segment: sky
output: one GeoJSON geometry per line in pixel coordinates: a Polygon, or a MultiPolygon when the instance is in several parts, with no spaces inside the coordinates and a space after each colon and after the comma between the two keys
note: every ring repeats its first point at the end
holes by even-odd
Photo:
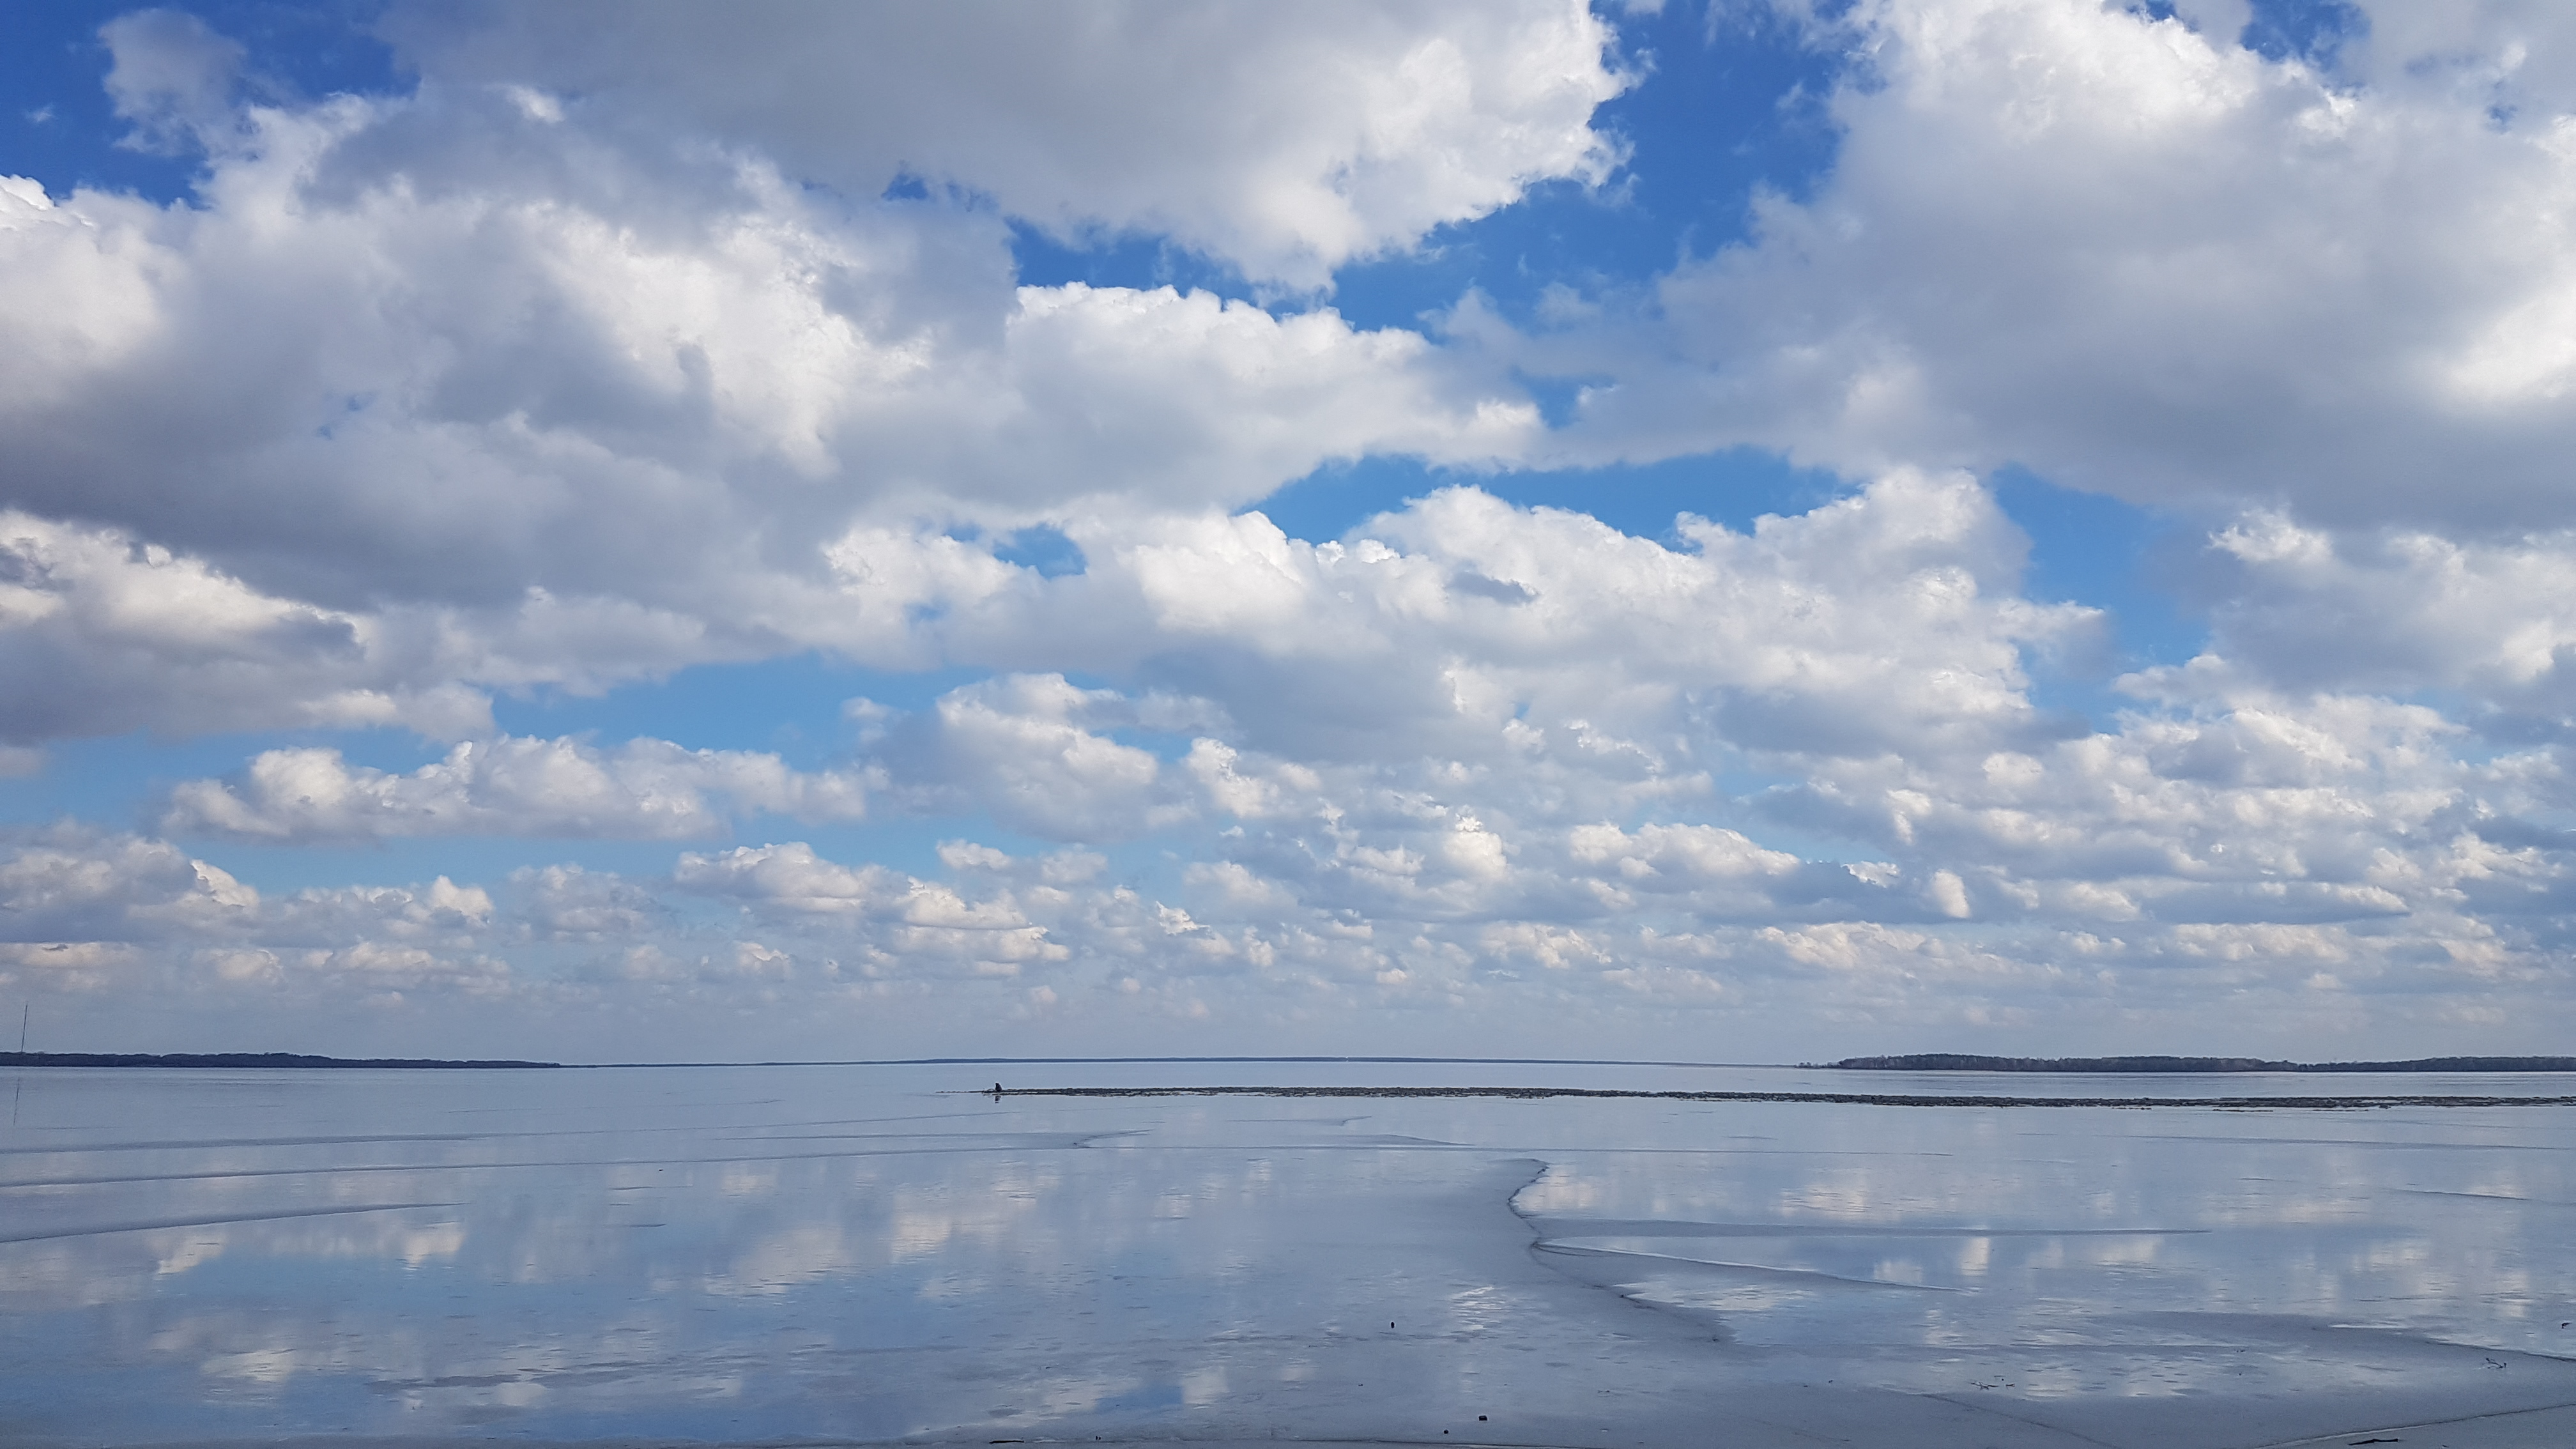
{"type": "Polygon", "coordinates": [[[1802,1061],[1886,1051],[2242,1053],[2310,1059],[2569,1051],[2576,1000],[2576,11],[2537,0],[1732,0],[1083,5],[241,0],[156,10],[31,0],[0,47],[0,993],[45,1050],[277,1050],[585,1061],[1318,1053],[1802,1061]]]}

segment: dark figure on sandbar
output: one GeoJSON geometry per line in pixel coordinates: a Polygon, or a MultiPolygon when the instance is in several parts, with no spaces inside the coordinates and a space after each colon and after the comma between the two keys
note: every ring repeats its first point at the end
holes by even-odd
{"type": "Polygon", "coordinates": [[[1003,1094],[1003,1089],[1000,1083],[996,1082],[991,1089],[991,1094],[997,1102],[1003,1094]]]}

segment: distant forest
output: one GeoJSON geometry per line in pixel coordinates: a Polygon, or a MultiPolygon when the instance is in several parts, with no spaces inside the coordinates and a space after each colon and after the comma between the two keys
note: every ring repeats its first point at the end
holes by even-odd
{"type": "Polygon", "coordinates": [[[2406,1060],[2310,1063],[2230,1057],[2189,1057],[2156,1055],[2045,1059],[1946,1053],[1853,1057],[1822,1065],[1848,1070],[2109,1073],[2224,1073],[2291,1072],[2305,1073],[2576,1072],[2576,1056],[2457,1056],[2406,1060]]]}
{"type": "Polygon", "coordinates": [[[557,1068],[559,1063],[509,1060],[351,1059],[284,1053],[101,1054],[82,1053],[0,1052],[0,1067],[279,1068],[413,1068],[514,1069],[557,1068]]]}

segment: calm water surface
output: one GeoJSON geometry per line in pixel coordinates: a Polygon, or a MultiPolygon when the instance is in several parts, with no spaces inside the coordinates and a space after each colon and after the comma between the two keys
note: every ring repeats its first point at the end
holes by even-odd
{"type": "Polygon", "coordinates": [[[1163,1098],[1103,1100],[972,1096],[1001,1070],[1008,1085],[1471,1084],[2066,1095],[2563,1094],[2567,1077],[1921,1077],[1777,1069],[1188,1064],[481,1072],[32,1071],[0,1079],[15,1115],[0,1137],[0,1442],[114,1445],[309,1435],[686,1441],[1328,1438],[1507,1443],[2258,1444],[2448,1420],[2432,1443],[2576,1443],[2576,1314],[2576,1108],[1930,1108],[1600,1100],[1163,1098]]]}

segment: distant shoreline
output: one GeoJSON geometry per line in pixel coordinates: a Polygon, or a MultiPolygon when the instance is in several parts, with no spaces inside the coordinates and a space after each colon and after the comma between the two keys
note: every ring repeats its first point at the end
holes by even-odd
{"type": "Polygon", "coordinates": [[[2392,1061],[2362,1061],[2306,1063],[2245,1058],[2150,1056],[2090,1057],[2041,1059],[1946,1053],[1857,1057],[1810,1065],[1827,1069],[1873,1071],[1949,1071],[2118,1074],[2347,1073],[2576,1072],[2576,1056],[2454,1056],[2392,1061]]]}
{"type": "Polygon", "coordinates": [[[625,1070],[637,1069],[862,1066],[978,1066],[1182,1064],[1380,1064],[1614,1066],[1789,1069],[1778,1063],[1726,1063],[1616,1059],[1498,1058],[1399,1056],[1257,1056],[967,1057],[820,1059],[759,1059],[728,1061],[629,1061],[565,1063],[549,1061],[382,1058],[355,1059],[295,1053],[81,1053],[0,1051],[0,1067],[244,1067],[309,1069],[362,1068],[625,1070]]]}
{"type": "Polygon", "coordinates": [[[279,1052],[148,1053],[0,1052],[0,1068],[63,1067],[90,1068],[545,1070],[821,1066],[1257,1064],[1355,1064],[1612,1066],[1698,1068],[1746,1068],[1913,1072],[1995,1072],[2118,1075],[2171,1074],[2576,1072],[2576,1056],[2506,1056],[2440,1057],[2393,1061],[2303,1063],[2246,1058],[2156,1056],[2025,1058],[1943,1053],[1857,1057],[1826,1063],[1717,1063],[1613,1059],[1489,1058],[1362,1056],[978,1057],[879,1059],[573,1063],[509,1059],[357,1058],[279,1052]]]}
{"type": "Polygon", "coordinates": [[[0,1052],[0,1067],[210,1068],[367,1069],[561,1069],[562,1063],[512,1060],[466,1060],[395,1058],[350,1059],[290,1053],[181,1053],[171,1054],[0,1052]]]}
{"type": "Polygon", "coordinates": [[[2576,1095],[2536,1096],[2389,1095],[2341,1097],[2298,1096],[2168,1097],[1953,1095],[1843,1092],[1671,1091],[1545,1087],[1459,1086],[1185,1086],[1177,1087],[1046,1087],[951,1091],[951,1096],[1082,1098],[1235,1097],[1397,1099],[1486,1098],[1520,1101],[1569,1099],[1725,1103],[1823,1104],[1936,1108],[2210,1108],[2228,1110],[2363,1110],[2401,1108],[2576,1106],[2576,1095]]]}

